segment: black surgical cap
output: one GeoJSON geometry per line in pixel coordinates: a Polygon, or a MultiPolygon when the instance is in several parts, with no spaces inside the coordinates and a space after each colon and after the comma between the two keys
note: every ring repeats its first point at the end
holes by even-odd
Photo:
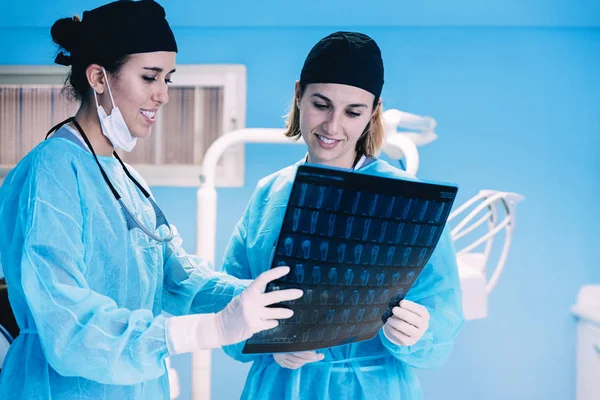
{"type": "Polygon", "coordinates": [[[73,34],[77,35],[73,43],[72,49],[65,49],[70,52],[70,57],[61,52],[56,58],[55,62],[64,65],[71,65],[74,57],[80,60],[112,60],[132,54],[162,51],[177,52],[177,46],[175,38],[166,18],[165,9],[153,0],[130,1],[120,1],[113,2],[89,11],[84,11],[81,22],[72,23],[75,28],[73,34]]]}
{"type": "Polygon", "coordinates": [[[367,35],[356,32],[335,32],[319,41],[312,49],[308,55],[302,68],[300,80],[301,84],[320,83],[332,83],[343,84],[360,88],[372,93],[378,101],[381,94],[384,81],[384,68],[380,50],[376,42],[367,35]]]}

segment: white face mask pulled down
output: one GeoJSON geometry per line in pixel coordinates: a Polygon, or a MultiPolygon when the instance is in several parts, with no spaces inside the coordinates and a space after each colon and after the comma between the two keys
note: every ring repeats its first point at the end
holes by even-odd
{"type": "Polygon", "coordinates": [[[103,107],[99,105],[97,98],[97,94],[94,90],[94,96],[101,127],[103,133],[115,148],[119,148],[129,153],[134,147],[137,141],[137,138],[133,137],[127,126],[119,109],[116,105],[114,101],[106,73],[103,67],[103,71],[113,108],[112,107],[111,115],[107,115],[103,107]]]}

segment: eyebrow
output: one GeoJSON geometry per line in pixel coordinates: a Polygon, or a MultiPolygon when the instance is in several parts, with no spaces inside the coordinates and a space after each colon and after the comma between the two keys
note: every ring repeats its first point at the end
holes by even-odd
{"type": "MultiPolygon", "coordinates": [[[[332,102],[330,99],[323,95],[319,93],[313,93],[312,96],[319,98],[324,101],[331,104],[332,102]]],[[[356,103],[354,104],[349,104],[348,107],[354,107],[352,108],[358,107],[362,107],[367,108],[369,107],[365,104],[361,103],[356,103]]]]}
{"type": "MultiPolygon", "coordinates": [[[[164,69],[159,67],[144,67],[143,69],[152,71],[160,73],[164,71],[164,69]]],[[[176,69],[173,69],[168,73],[171,74],[177,71],[176,70],[176,69]]]]}

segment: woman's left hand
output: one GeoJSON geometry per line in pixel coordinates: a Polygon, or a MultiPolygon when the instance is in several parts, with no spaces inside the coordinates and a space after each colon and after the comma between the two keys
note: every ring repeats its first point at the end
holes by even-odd
{"type": "Polygon", "coordinates": [[[281,367],[291,369],[298,369],[306,364],[320,361],[324,359],[324,354],[318,353],[315,351],[302,351],[304,352],[286,353],[277,353],[272,355],[275,360],[281,367]]]}
{"type": "Polygon", "coordinates": [[[423,306],[408,300],[402,300],[397,307],[392,308],[392,315],[383,326],[383,331],[386,337],[392,342],[401,346],[411,346],[418,342],[423,336],[429,327],[430,315],[427,309],[423,306]]]}

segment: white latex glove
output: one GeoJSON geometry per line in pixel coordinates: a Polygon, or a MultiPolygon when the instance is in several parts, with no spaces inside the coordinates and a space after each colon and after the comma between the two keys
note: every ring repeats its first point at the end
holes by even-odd
{"type": "Polygon", "coordinates": [[[408,300],[402,300],[397,307],[392,308],[393,315],[389,317],[383,327],[384,335],[392,342],[401,346],[411,346],[418,342],[423,336],[429,327],[430,315],[427,309],[423,306],[408,300]]]}
{"type": "Polygon", "coordinates": [[[168,318],[165,325],[168,346],[170,354],[177,354],[220,347],[241,342],[248,339],[254,334],[264,330],[275,328],[279,324],[278,320],[293,317],[293,311],[285,308],[273,308],[267,307],[277,303],[298,299],[303,296],[303,291],[299,289],[289,289],[264,293],[267,284],[289,273],[290,267],[277,267],[261,274],[239,295],[233,298],[226,308],[216,314],[197,314],[168,318]]]}
{"type": "Polygon", "coordinates": [[[309,363],[320,361],[324,359],[324,354],[318,353],[315,351],[302,351],[304,352],[284,353],[276,353],[272,355],[274,359],[281,367],[291,369],[297,369],[309,363]]]}

